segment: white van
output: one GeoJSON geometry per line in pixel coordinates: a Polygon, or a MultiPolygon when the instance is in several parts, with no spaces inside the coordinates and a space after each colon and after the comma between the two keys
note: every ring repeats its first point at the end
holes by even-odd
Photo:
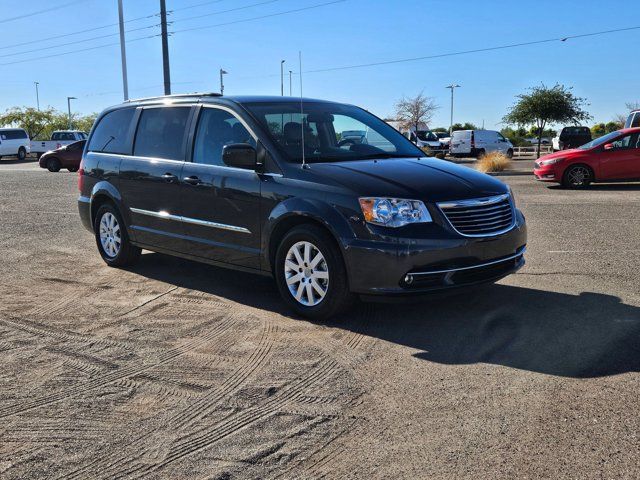
{"type": "Polygon", "coordinates": [[[494,151],[500,152],[511,158],[513,155],[513,145],[500,132],[488,130],[462,130],[453,132],[450,143],[450,154],[454,156],[464,156],[479,157],[487,153],[494,151]]]}
{"type": "Polygon", "coordinates": [[[19,160],[24,160],[30,151],[30,140],[28,134],[24,129],[14,128],[0,128],[0,158],[3,156],[17,156],[19,160]]]}

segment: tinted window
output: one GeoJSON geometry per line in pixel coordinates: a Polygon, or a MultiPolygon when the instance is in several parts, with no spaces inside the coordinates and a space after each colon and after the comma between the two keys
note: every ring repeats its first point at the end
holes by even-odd
{"type": "Polygon", "coordinates": [[[81,150],[84,148],[86,141],[84,140],[76,142],[75,142],[68,145],[67,148],[69,150],[74,151],[81,150]]]}
{"type": "Polygon", "coordinates": [[[252,136],[239,120],[228,112],[220,109],[210,108],[204,108],[201,113],[199,118],[196,136],[194,144],[193,162],[197,163],[215,165],[224,165],[222,158],[222,150],[225,145],[237,143],[247,143],[255,147],[256,143],[252,136]]]}
{"type": "Polygon", "coordinates": [[[89,145],[88,150],[98,152],[125,154],[129,153],[127,138],[130,126],[135,110],[131,108],[112,111],[105,115],[100,121],[93,133],[89,145]]]}
{"type": "Polygon", "coordinates": [[[143,110],[137,131],[134,149],[134,155],[148,157],[176,160],[184,160],[183,143],[190,107],[164,107],[162,108],[151,108],[143,110]]]}
{"type": "Polygon", "coordinates": [[[9,140],[24,139],[28,138],[28,136],[24,130],[6,130],[1,133],[1,138],[4,140],[9,140]]]}
{"type": "Polygon", "coordinates": [[[61,134],[58,132],[54,132],[51,137],[51,140],[55,140],[56,141],[61,139],[61,134]]]}
{"type": "Polygon", "coordinates": [[[635,149],[639,148],[638,145],[639,134],[631,134],[623,137],[611,143],[615,149],[635,149]]]}

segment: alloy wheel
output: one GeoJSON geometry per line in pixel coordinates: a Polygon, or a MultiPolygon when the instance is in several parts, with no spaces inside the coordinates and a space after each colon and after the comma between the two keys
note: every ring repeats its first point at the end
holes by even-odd
{"type": "Polygon", "coordinates": [[[327,262],[321,251],[314,245],[307,241],[301,241],[292,245],[288,252],[285,260],[284,269],[286,283],[290,293],[295,299],[299,303],[305,306],[314,306],[319,304],[325,297],[327,293],[329,285],[329,274],[327,262]]]}
{"type": "Polygon", "coordinates": [[[573,186],[584,186],[589,182],[591,178],[591,174],[589,170],[585,167],[580,166],[576,166],[571,169],[567,174],[568,179],[568,183],[573,186]]]}
{"type": "Polygon", "coordinates": [[[122,243],[120,231],[120,226],[115,216],[109,212],[105,212],[101,219],[99,230],[100,241],[105,254],[114,259],[120,251],[122,243]]]}

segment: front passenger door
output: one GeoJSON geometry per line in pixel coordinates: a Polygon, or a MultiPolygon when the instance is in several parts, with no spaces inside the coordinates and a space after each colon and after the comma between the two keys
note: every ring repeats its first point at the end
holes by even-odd
{"type": "Polygon", "coordinates": [[[256,269],[260,267],[260,177],[255,171],[227,166],[222,159],[222,148],[229,144],[246,143],[256,147],[256,136],[250,132],[246,124],[231,111],[222,107],[202,106],[195,128],[191,162],[185,163],[182,175],[181,195],[182,201],[183,223],[187,237],[191,243],[190,254],[217,261],[256,269]]]}
{"type": "Polygon", "coordinates": [[[640,134],[634,133],[622,137],[611,143],[613,148],[609,150],[603,150],[600,154],[601,158],[600,167],[601,174],[599,179],[608,180],[619,180],[640,178],[640,134]]]}

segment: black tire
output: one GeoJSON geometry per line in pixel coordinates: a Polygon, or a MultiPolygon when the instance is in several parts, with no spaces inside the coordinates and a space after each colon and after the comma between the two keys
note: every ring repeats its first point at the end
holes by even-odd
{"type": "Polygon", "coordinates": [[[586,165],[577,164],[570,166],[565,170],[562,181],[562,187],[576,189],[588,187],[594,179],[594,175],[592,169],[586,165]]]}
{"type": "Polygon", "coordinates": [[[513,149],[508,149],[506,153],[507,157],[511,159],[513,158],[514,153],[513,149]]]}
{"type": "Polygon", "coordinates": [[[61,166],[60,161],[56,158],[52,158],[48,160],[47,161],[47,169],[51,172],[57,172],[60,170],[61,166]]]}
{"type": "MultiPolygon", "coordinates": [[[[274,276],[281,295],[287,305],[301,316],[315,320],[326,320],[348,309],[354,302],[356,296],[350,293],[346,269],[341,253],[332,236],[325,230],[317,226],[309,224],[305,224],[294,228],[287,233],[279,244],[274,265],[274,276]],[[319,266],[317,272],[323,271],[326,267],[327,277],[326,292],[321,300],[315,305],[305,305],[295,298],[287,283],[287,274],[285,270],[285,261],[293,246],[302,242],[309,242],[324,258],[324,267],[319,266]]],[[[304,278],[297,284],[301,286],[305,282],[311,282],[311,278],[304,278]]],[[[307,275],[307,269],[299,275],[307,275]]],[[[312,295],[317,294],[314,289],[312,295]]],[[[314,270],[310,269],[312,275],[314,270]]],[[[308,292],[305,297],[308,299],[308,292]]]]}
{"type": "Polygon", "coordinates": [[[66,169],[68,170],[68,171],[73,173],[78,171],[79,168],[77,167],[70,167],[66,169]]]}
{"type": "Polygon", "coordinates": [[[107,265],[114,267],[123,267],[131,265],[137,262],[141,254],[141,249],[131,244],[127,232],[125,225],[119,212],[112,204],[107,203],[101,206],[97,212],[94,221],[94,229],[97,246],[100,254],[107,265]],[[106,251],[101,238],[101,224],[103,217],[108,215],[114,217],[118,227],[117,233],[119,233],[120,242],[115,255],[106,251]]]}
{"type": "Polygon", "coordinates": [[[25,160],[26,156],[26,150],[24,147],[20,147],[18,151],[18,160],[23,161],[25,160]]]}

